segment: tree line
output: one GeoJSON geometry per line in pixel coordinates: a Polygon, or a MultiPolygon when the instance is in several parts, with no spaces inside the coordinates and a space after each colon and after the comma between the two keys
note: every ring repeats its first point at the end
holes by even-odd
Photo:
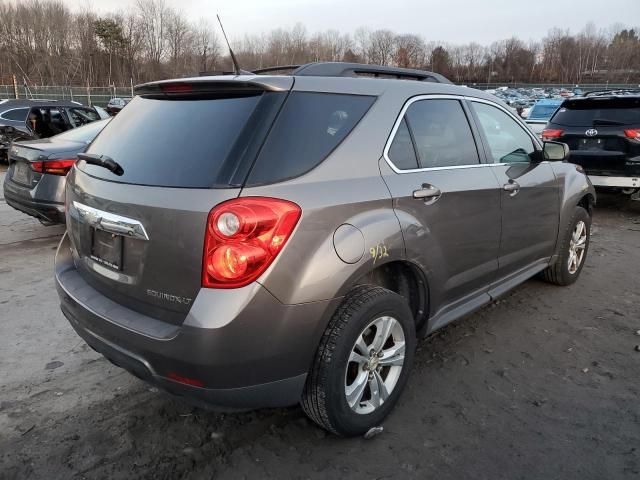
{"type": "MultiPolygon", "coordinates": [[[[215,24],[203,19],[192,23],[184,13],[168,6],[165,0],[138,0],[130,10],[99,15],[90,9],[72,11],[60,0],[0,0],[0,84],[9,82],[13,75],[29,85],[102,86],[126,86],[151,80],[231,70],[229,55],[215,24]]],[[[619,25],[600,31],[591,23],[577,34],[558,28],[551,29],[542,40],[526,42],[515,37],[485,45],[477,43],[451,44],[429,40],[418,34],[399,34],[387,29],[372,30],[362,26],[350,34],[338,31],[310,32],[299,22],[291,28],[276,28],[268,32],[232,38],[232,46],[243,69],[250,70],[269,66],[299,64],[320,61],[343,61],[390,65],[431,70],[443,74],[458,83],[599,83],[603,82],[640,83],[640,30],[619,25]]]]}

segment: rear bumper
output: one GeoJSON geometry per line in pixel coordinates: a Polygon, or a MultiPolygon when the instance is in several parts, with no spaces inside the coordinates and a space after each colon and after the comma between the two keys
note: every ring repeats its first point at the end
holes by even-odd
{"type": "Polygon", "coordinates": [[[5,187],[4,194],[6,203],[17,210],[44,221],[54,223],[65,223],[65,209],[64,204],[53,202],[46,202],[38,200],[28,199],[22,196],[13,194],[5,187]]]}
{"type": "Polygon", "coordinates": [[[337,304],[336,300],[298,305],[283,305],[258,283],[235,291],[203,289],[198,295],[184,323],[180,326],[162,322],[117,304],[87,284],[74,267],[69,241],[65,234],[56,255],[56,283],[63,312],[75,330],[90,346],[113,362],[137,376],[170,392],[217,408],[238,409],[290,406],[298,402],[320,338],[330,315],[337,304]],[[168,377],[182,378],[182,383],[168,377]]]}
{"type": "Polygon", "coordinates": [[[589,175],[589,179],[594,186],[618,187],[625,188],[640,188],[640,176],[633,177],[629,176],[609,176],[589,175]]]}

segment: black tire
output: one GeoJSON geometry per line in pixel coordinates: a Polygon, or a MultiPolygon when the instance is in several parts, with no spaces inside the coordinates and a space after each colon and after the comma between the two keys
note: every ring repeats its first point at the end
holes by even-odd
{"type": "Polygon", "coordinates": [[[343,302],[334,314],[327,327],[322,338],[300,402],[304,411],[318,425],[337,435],[350,436],[362,435],[371,428],[379,425],[393,408],[402,391],[410,373],[416,342],[415,323],[407,301],[398,294],[378,286],[366,285],[357,287],[345,297],[343,302]],[[405,358],[397,382],[387,399],[371,413],[362,414],[354,412],[347,402],[345,394],[345,377],[348,360],[357,338],[370,323],[381,316],[392,316],[401,325],[405,339],[405,358]]]}
{"type": "Polygon", "coordinates": [[[575,282],[578,278],[587,259],[590,240],[591,222],[591,215],[583,208],[577,205],[570,220],[562,233],[562,239],[560,245],[560,252],[555,262],[542,272],[542,278],[546,281],[553,284],[561,286],[566,286],[575,282]],[[585,222],[587,233],[583,259],[575,272],[570,273],[568,263],[570,252],[570,244],[572,235],[576,226],[580,221],[585,222]]]}

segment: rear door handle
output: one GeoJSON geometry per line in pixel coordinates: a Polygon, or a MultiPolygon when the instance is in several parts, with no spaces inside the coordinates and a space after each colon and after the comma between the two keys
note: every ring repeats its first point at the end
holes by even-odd
{"type": "Polygon", "coordinates": [[[440,197],[442,193],[440,189],[429,184],[423,184],[421,189],[413,191],[413,198],[417,199],[428,200],[436,200],[440,197]]]}
{"type": "Polygon", "coordinates": [[[503,185],[503,190],[507,192],[510,192],[510,196],[513,196],[517,194],[520,189],[520,186],[517,182],[513,180],[509,180],[509,182],[503,185]]]}

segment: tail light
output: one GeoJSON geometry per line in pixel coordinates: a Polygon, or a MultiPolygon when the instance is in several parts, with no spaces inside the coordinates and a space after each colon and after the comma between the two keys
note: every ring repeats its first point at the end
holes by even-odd
{"type": "Polygon", "coordinates": [[[542,136],[543,140],[545,140],[557,138],[561,137],[563,133],[563,129],[544,129],[542,132],[542,136]]]}
{"type": "Polygon", "coordinates": [[[259,277],[270,265],[282,249],[290,237],[301,215],[301,208],[294,203],[279,199],[262,197],[246,197],[227,201],[213,208],[208,216],[204,247],[202,278],[202,286],[209,288],[237,288],[247,285],[259,277]]]}
{"type": "Polygon", "coordinates": [[[640,140],[640,129],[625,129],[624,131],[625,137],[633,139],[640,140]]]}
{"type": "Polygon", "coordinates": [[[67,160],[62,160],[40,161],[31,163],[31,169],[36,172],[47,174],[58,175],[66,176],[76,162],[76,160],[69,159],[67,160]]]}

